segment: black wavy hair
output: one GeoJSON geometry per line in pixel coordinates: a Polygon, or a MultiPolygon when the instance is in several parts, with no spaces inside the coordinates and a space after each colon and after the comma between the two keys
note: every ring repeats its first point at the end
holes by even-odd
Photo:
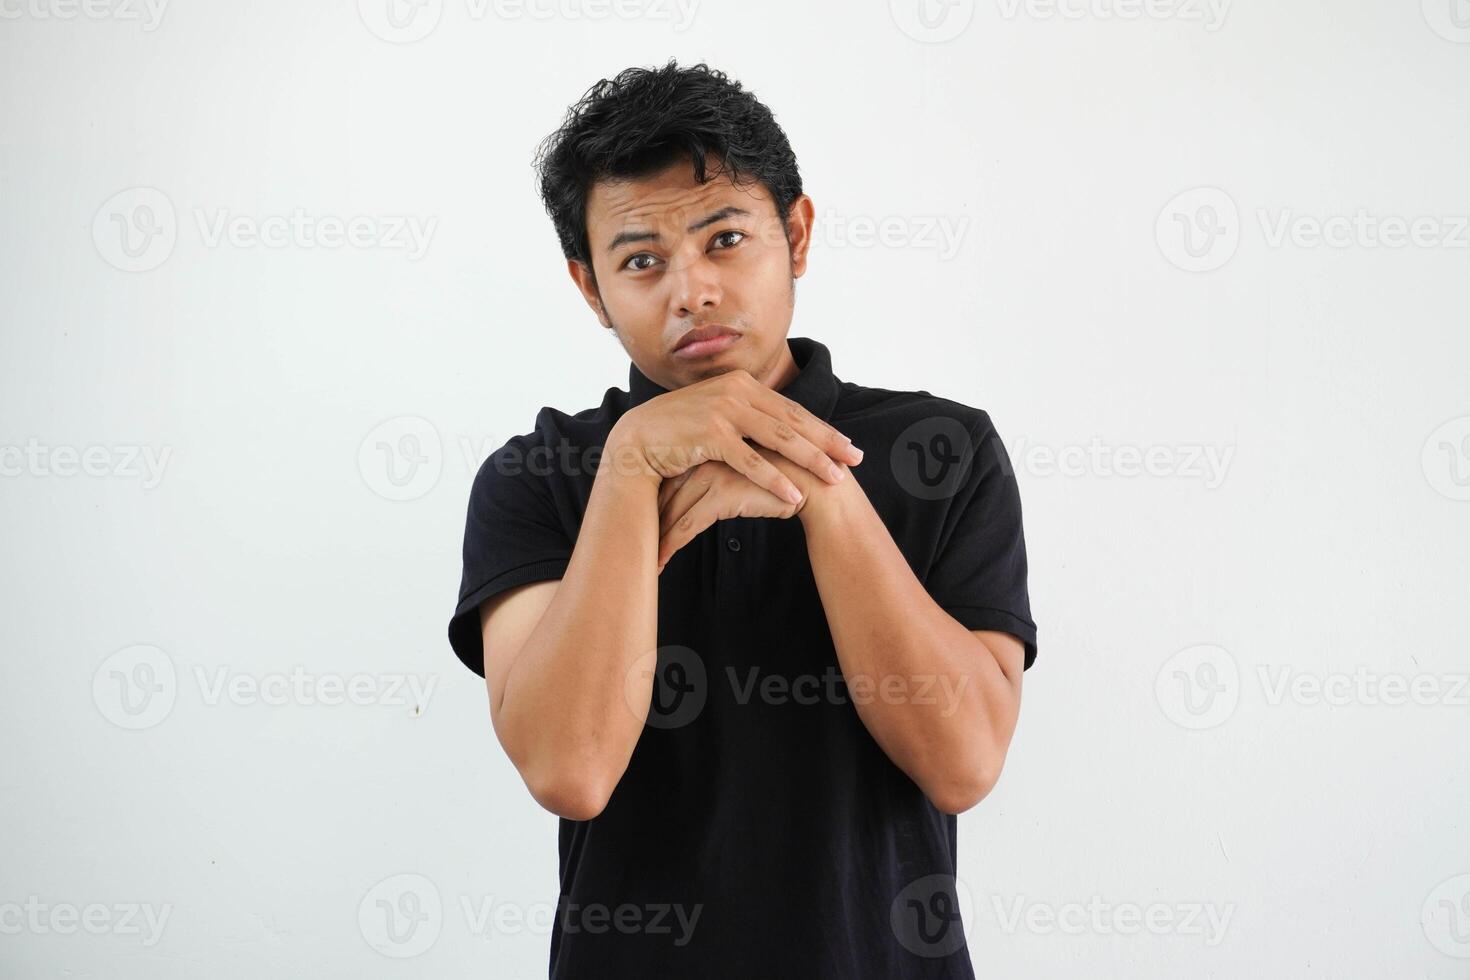
{"type": "Polygon", "coordinates": [[[672,59],[662,68],[627,68],[612,79],[598,80],[568,111],[562,125],[540,144],[535,159],[541,197],[556,229],[564,255],[592,267],[586,223],[586,205],[593,183],[601,179],[629,179],[652,175],[687,154],[700,184],[726,173],[736,184],[752,178],[766,186],[784,228],[792,202],[803,193],[795,154],[770,110],[739,83],[702,63],[682,68],[672,59]]]}

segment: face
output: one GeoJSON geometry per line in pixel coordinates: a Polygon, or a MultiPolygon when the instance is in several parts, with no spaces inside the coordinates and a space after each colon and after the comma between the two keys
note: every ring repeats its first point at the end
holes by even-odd
{"type": "Polygon", "coordinates": [[[656,174],[635,180],[598,181],[589,193],[587,220],[592,269],[574,260],[568,263],[570,273],[603,326],[613,330],[634,364],[650,379],[670,390],[740,367],[774,388],[796,371],[786,343],[794,306],[794,280],[804,274],[813,218],[813,202],[804,195],[795,200],[785,223],[777,215],[773,200],[760,182],[733,183],[723,174],[699,185],[687,157],[656,174]],[[735,335],[677,349],[691,329],[719,327],[735,335]]]}

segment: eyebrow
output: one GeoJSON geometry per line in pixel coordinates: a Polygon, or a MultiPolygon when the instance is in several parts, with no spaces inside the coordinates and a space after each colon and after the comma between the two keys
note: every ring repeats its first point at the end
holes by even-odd
{"type": "MultiPolygon", "coordinates": [[[[735,216],[749,217],[749,212],[739,207],[727,206],[706,216],[690,225],[686,231],[692,233],[735,216]]],[[[643,231],[623,231],[614,236],[606,251],[610,253],[627,244],[645,241],[658,241],[660,237],[657,232],[643,231]]]]}

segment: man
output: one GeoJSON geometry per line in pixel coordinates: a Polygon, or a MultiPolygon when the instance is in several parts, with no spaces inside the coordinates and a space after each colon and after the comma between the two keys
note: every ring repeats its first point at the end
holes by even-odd
{"type": "Polygon", "coordinates": [[[787,140],[767,108],[720,72],[672,63],[658,70],[631,69],[590,89],[538,154],[542,193],[577,288],[630,357],[629,390],[608,389],[598,407],[571,414],[543,407],[533,432],[511,438],[478,471],[468,507],[462,586],[448,635],[461,660],[487,680],[494,731],[537,803],[560,816],[560,890],[550,947],[552,980],[973,978],[957,901],[955,817],[995,786],[1018,718],[1022,673],[1036,656],[1019,494],[1000,439],[986,412],[925,392],[891,391],[838,380],[826,345],[789,334],[796,279],[805,273],[814,217],[787,140]]]}

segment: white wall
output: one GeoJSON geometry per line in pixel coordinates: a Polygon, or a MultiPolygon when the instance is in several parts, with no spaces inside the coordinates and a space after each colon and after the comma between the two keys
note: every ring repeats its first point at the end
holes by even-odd
{"type": "Polygon", "coordinates": [[[532,185],[531,151],[589,83],[629,65],[705,59],[737,76],[771,105],[793,141],[823,226],[792,330],[827,342],[839,377],[882,387],[922,388],[989,409],[1020,468],[1040,656],[1026,680],[1022,722],[1001,786],[960,822],[972,954],[981,976],[1453,978],[1470,969],[1470,771],[1465,614],[1470,568],[1470,394],[1465,308],[1470,274],[1470,9],[1463,0],[1299,2],[948,0],[924,28],[914,5],[628,0],[615,13],[562,0],[432,0],[399,32],[380,3],[194,2],[0,0],[0,501],[4,776],[0,780],[0,972],[8,977],[543,976],[556,871],[555,818],[537,809],[493,739],[482,685],[445,643],[469,481],[484,452],[529,427],[540,405],[579,410],[626,380],[627,361],[573,291],[532,185]],[[427,248],[325,246],[305,231],[276,248],[212,235],[222,217],[247,230],[299,211],[312,221],[366,217],[370,237],[407,217],[427,248]],[[443,908],[411,945],[385,944],[374,902],[408,887],[443,908]],[[397,488],[373,446],[409,435],[430,462],[397,488]],[[148,221],[163,232],[129,258],[111,216],[148,221]],[[369,704],[323,705],[308,697],[361,673],[369,704]],[[274,705],[227,685],[286,682],[299,667],[306,685],[274,705]],[[889,245],[854,238],[855,221],[891,222],[889,245]],[[1150,474],[1118,475],[1132,451],[1153,455],[1150,474]]]}

